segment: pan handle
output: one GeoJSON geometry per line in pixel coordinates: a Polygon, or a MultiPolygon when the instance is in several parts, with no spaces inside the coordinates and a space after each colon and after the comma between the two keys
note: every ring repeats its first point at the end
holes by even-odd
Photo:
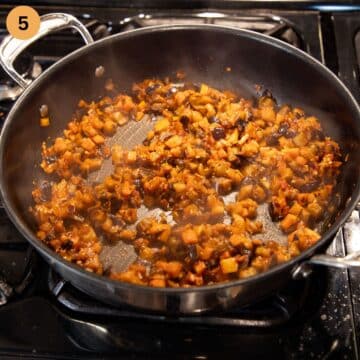
{"type": "Polygon", "coordinates": [[[329,248],[327,253],[316,254],[294,267],[292,273],[293,278],[303,278],[308,276],[312,271],[315,265],[320,265],[335,268],[356,270],[360,270],[360,248],[358,244],[358,235],[360,228],[359,212],[360,210],[360,201],[356,207],[356,212],[354,210],[343,226],[335,236],[335,239],[342,238],[346,235],[346,239],[345,243],[348,254],[349,255],[343,256],[332,255],[337,252],[338,247],[334,241],[329,248]]]}
{"type": "Polygon", "coordinates": [[[20,40],[15,38],[10,35],[6,36],[0,45],[0,64],[11,78],[24,89],[30,84],[32,80],[26,79],[16,71],[13,65],[15,60],[19,54],[34,42],[52,32],[68,28],[74,28],[80,33],[86,44],[92,43],[94,40],[87,29],[78,19],[71,15],[63,13],[51,13],[40,16],[40,27],[38,33],[34,36],[27,40],[20,40]]]}
{"type": "Polygon", "coordinates": [[[360,269],[360,251],[355,252],[343,257],[339,257],[326,254],[321,254],[312,256],[311,258],[297,266],[292,273],[292,277],[295,279],[302,278],[306,278],[312,271],[312,265],[320,265],[328,267],[332,267],[344,269],[350,269],[348,268],[356,269],[360,269]]]}
{"type": "Polygon", "coordinates": [[[360,268],[360,251],[356,251],[356,252],[350,254],[344,257],[337,257],[325,254],[316,255],[309,259],[308,263],[316,265],[322,265],[331,267],[344,268],[360,268]]]}

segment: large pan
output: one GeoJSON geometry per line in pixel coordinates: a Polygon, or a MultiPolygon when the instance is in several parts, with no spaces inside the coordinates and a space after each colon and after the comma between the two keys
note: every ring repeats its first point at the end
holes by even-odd
{"type": "Polygon", "coordinates": [[[335,258],[321,253],[333,238],[337,230],[345,221],[358,202],[360,191],[360,110],[355,100],[340,80],[321,64],[305,53],[275,39],[252,32],[210,25],[172,26],[151,27],[115,35],[93,43],[90,35],[77,19],[67,14],[49,14],[41,17],[40,33],[30,41],[19,41],[7,36],[0,47],[0,62],[4,68],[25,90],[8,115],[2,130],[0,142],[0,188],[2,200],[10,217],[19,230],[62,277],[84,292],[106,303],[118,306],[122,304],[134,306],[141,309],[181,314],[199,313],[213,309],[225,308],[235,304],[246,304],[257,300],[282,286],[293,277],[300,274],[305,265],[313,263],[344,267],[360,265],[354,255],[347,258],[335,258]],[[250,97],[255,95],[254,84],[262,85],[271,91],[280,103],[289,103],[301,107],[319,117],[326,132],[339,142],[348,159],[342,169],[340,184],[340,199],[337,213],[330,226],[325,229],[319,242],[296,258],[269,271],[250,278],[217,285],[183,289],[151,288],[114,281],[88,272],[64,260],[36,238],[34,231],[35,225],[28,209],[32,202],[31,193],[33,180],[44,176],[37,165],[40,159],[40,144],[49,137],[53,138],[61,133],[80,99],[96,99],[103,94],[105,78],[111,77],[124,90],[130,89],[132,83],[151,77],[165,78],[180,69],[184,70],[191,82],[207,82],[215,87],[232,89],[244,96],[250,97]],[[17,55],[33,41],[51,31],[73,26],[79,31],[88,45],[67,56],[46,71],[31,84],[15,71],[12,65],[17,55]],[[52,125],[44,130],[39,127],[39,106],[47,104],[51,113],[52,125]],[[95,69],[100,65],[104,66],[106,76],[100,79],[94,75],[95,69]],[[231,67],[232,72],[226,72],[225,67],[231,67]]]}

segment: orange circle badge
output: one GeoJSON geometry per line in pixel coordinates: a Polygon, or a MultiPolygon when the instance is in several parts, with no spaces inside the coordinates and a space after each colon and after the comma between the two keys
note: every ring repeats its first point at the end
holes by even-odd
{"type": "Polygon", "coordinates": [[[40,25],[40,19],[39,15],[36,10],[29,6],[18,6],[10,11],[6,19],[6,26],[9,33],[14,37],[18,39],[25,40],[30,38],[34,36],[38,32],[40,25]]]}

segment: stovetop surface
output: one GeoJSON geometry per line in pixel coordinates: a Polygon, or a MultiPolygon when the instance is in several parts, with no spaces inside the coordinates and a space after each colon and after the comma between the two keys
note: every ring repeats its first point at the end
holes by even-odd
{"type": "MultiPolygon", "coordinates": [[[[206,358],[286,359],[358,359],[360,324],[360,296],[359,273],[347,270],[315,268],[309,279],[292,283],[286,288],[257,304],[225,313],[216,313],[197,317],[175,318],[134,312],[130,309],[115,309],[96,302],[58,278],[28,244],[11,223],[0,204],[0,358],[84,359],[101,358],[206,358]]],[[[112,33],[157,23],[182,22],[186,21],[224,24],[244,27],[278,37],[306,51],[324,63],[342,79],[356,97],[360,99],[359,85],[360,43],[360,12],[319,13],[312,5],[300,10],[267,9],[261,1],[263,9],[236,10],[235,1],[225,10],[214,9],[186,10],[153,9],[155,2],[148,8],[137,9],[142,3],[137,1],[130,8],[124,1],[121,8],[67,7],[66,1],[61,2],[62,7],[48,6],[37,0],[39,13],[58,11],[69,12],[81,18],[96,39],[112,33]]],[[[29,76],[35,77],[58,59],[82,45],[81,40],[73,33],[68,31],[50,36],[31,47],[18,63],[18,67],[29,76]]],[[[356,210],[328,248],[328,254],[343,256],[360,248],[359,242],[360,224],[359,214],[356,210]]],[[[7,100],[0,100],[0,125],[13,103],[10,98],[17,92],[16,86],[0,71],[0,95],[7,96],[7,100]]],[[[6,34],[4,22],[6,13],[0,11],[0,38],[6,34]]],[[[93,5],[88,2],[81,5],[93,5]]]]}

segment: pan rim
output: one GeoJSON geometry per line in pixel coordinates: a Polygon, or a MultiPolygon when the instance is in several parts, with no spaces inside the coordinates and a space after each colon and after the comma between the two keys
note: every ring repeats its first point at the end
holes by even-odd
{"type": "Polygon", "coordinates": [[[291,55],[296,57],[312,66],[316,66],[318,71],[334,82],[348,98],[349,102],[356,112],[353,117],[360,123],[360,108],[354,97],[341,80],[319,61],[303,51],[275,38],[249,30],[241,29],[234,27],[209,24],[185,25],[160,25],[131,30],[104,38],[82,47],[69,54],[50,67],[27,87],[12,107],[4,123],[0,136],[0,196],[6,212],[13,223],[23,236],[43,255],[58,261],[67,268],[67,270],[84,278],[104,285],[104,281],[112,286],[148,292],[154,292],[168,294],[182,294],[194,292],[209,292],[243,285],[250,282],[255,283],[282,271],[295,265],[313,254],[333,237],[349,216],[360,199],[360,181],[358,181],[347,204],[330,228],[326,230],[317,243],[291,260],[275,266],[269,270],[251,277],[217,284],[186,288],[154,288],[149,286],[132,284],[113,280],[105,276],[92,273],[64,259],[44,243],[40,241],[18,216],[7,195],[3,172],[4,163],[3,159],[6,136],[12,120],[16,115],[17,110],[23,102],[37,85],[43,82],[54,72],[83,54],[90,53],[98,48],[118,39],[125,39],[144,34],[158,33],[170,31],[199,30],[206,30],[225,33],[241,37],[246,37],[252,40],[276,47],[281,51],[285,51],[291,55]]]}

